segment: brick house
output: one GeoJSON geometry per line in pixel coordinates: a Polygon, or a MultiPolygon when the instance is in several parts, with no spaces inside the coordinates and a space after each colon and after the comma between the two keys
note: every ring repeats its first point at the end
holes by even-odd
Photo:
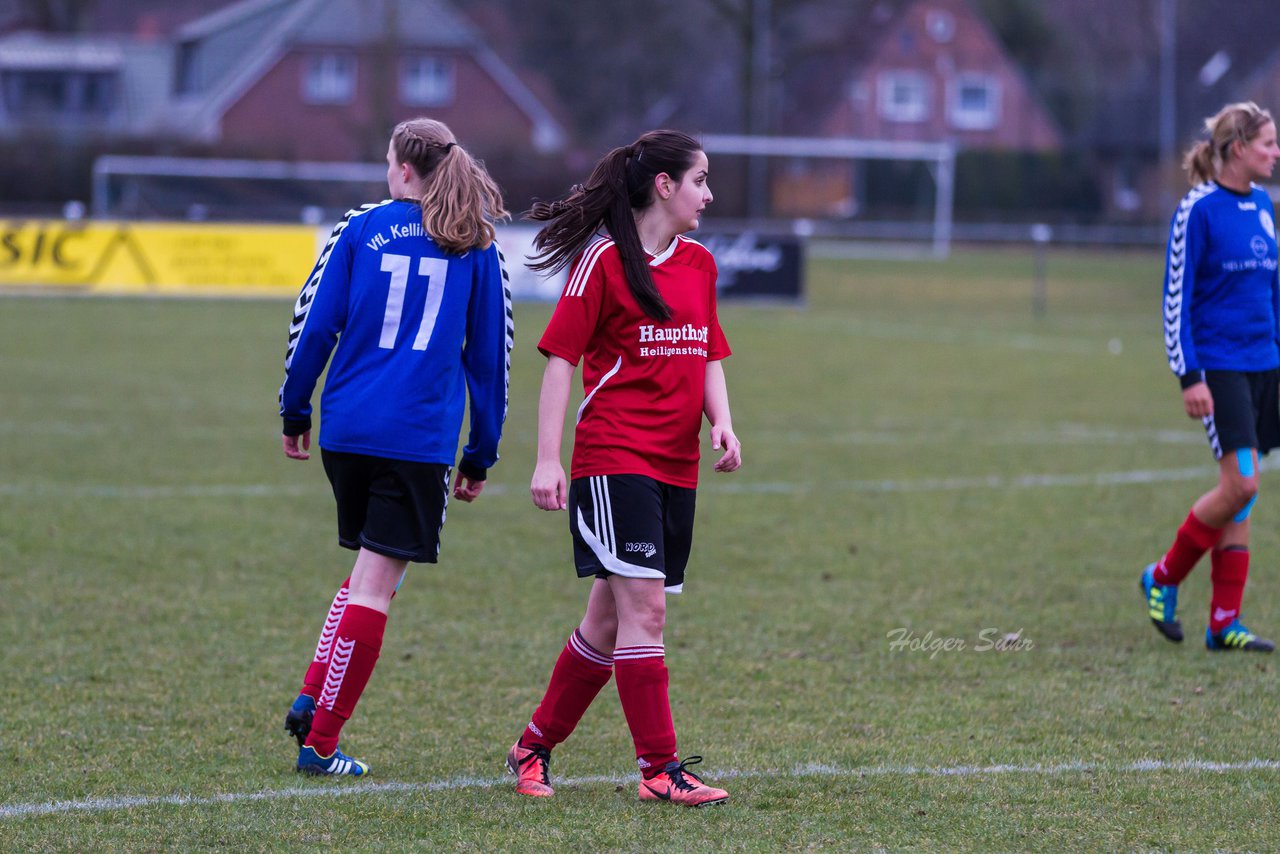
{"type": "MultiPolygon", "coordinates": [[[[887,4],[877,4],[856,30],[841,41],[839,52],[816,57],[794,75],[797,85],[796,107],[786,117],[785,124],[791,131],[822,137],[911,142],[949,142],[958,148],[1052,153],[1063,148],[1062,134],[984,18],[965,0],[914,0],[895,10],[887,4]]],[[[857,209],[854,168],[844,161],[805,161],[775,172],[772,190],[775,212],[784,215],[852,215],[857,209]]]]}
{"type": "Polygon", "coordinates": [[[490,154],[515,150],[555,151],[565,143],[561,124],[528,85],[484,42],[477,29],[439,0],[245,0],[183,26],[175,34],[175,109],[171,127],[237,150],[301,159],[379,159],[385,151],[387,130],[395,121],[426,113],[447,123],[469,146],[490,154]]]}
{"type": "Polygon", "coordinates": [[[171,11],[95,18],[92,33],[56,34],[14,28],[0,38],[0,136],[46,133],[175,144],[222,156],[323,160],[380,160],[392,123],[425,113],[447,122],[470,148],[489,156],[513,153],[544,154],[561,150],[566,142],[563,125],[545,99],[487,44],[480,31],[443,0],[239,0],[196,16],[171,11]]]}
{"type": "Polygon", "coordinates": [[[879,35],[848,78],[845,91],[821,122],[826,134],[878,140],[951,141],[961,148],[1054,151],[1062,146],[1061,134],[983,17],[965,0],[915,0],[879,30],[879,35]]]}

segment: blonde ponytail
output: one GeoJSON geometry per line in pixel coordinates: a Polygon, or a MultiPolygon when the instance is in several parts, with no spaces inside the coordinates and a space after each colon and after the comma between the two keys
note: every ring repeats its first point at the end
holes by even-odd
{"type": "Polygon", "coordinates": [[[1231,156],[1231,146],[1237,142],[1247,144],[1257,137],[1265,125],[1273,122],[1271,114],[1252,101],[1229,104],[1203,122],[1210,139],[1197,142],[1184,156],[1182,165],[1193,185],[1217,178],[1224,164],[1231,156]]]}
{"type": "Polygon", "coordinates": [[[473,248],[487,249],[495,239],[494,223],[509,218],[499,189],[482,164],[461,147],[445,123],[430,119],[420,118],[399,123],[392,134],[392,146],[397,162],[409,164],[423,181],[421,204],[423,228],[446,253],[463,254],[473,248]]]}

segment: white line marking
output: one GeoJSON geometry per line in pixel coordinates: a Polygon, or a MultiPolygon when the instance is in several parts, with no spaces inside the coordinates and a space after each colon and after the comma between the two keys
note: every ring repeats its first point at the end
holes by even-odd
{"type": "Polygon", "coordinates": [[[248,484],[218,484],[178,486],[128,486],[104,484],[44,483],[0,483],[0,497],[78,497],[132,499],[216,498],[239,497],[271,497],[301,495],[317,492],[313,487],[301,485],[248,484]]]}
{"type": "MultiPolygon", "coordinates": [[[[926,478],[906,480],[822,480],[820,486],[822,492],[885,493],[910,492],[940,492],[989,489],[1019,489],[1129,485],[1212,478],[1218,470],[1208,466],[1181,469],[1051,475],[1033,475],[1013,476],[993,475],[959,478],[926,478]]],[[[707,482],[708,491],[741,494],[794,494],[810,492],[819,487],[814,483],[782,482],[751,482],[743,483],[707,482]]]]}
{"type": "MultiPolygon", "coordinates": [[[[924,777],[980,777],[1002,775],[1030,775],[1053,776],[1084,773],[1138,774],[1165,773],[1222,773],[1240,771],[1280,772],[1280,761],[1255,759],[1239,762],[1219,762],[1190,759],[1173,761],[1146,760],[1117,764],[1074,762],[1029,765],[947,766],[942,767],[897,765],[846,768],[824,764],[806,764],[787,771],[742,769],[708,773],[708,779],[715,781],[772,777],[807,778],[851,778],[897,776],[924,777]]],[[[70,801],[0,805],[0,820],[62,814],[89,813],[160,806],[204,806],[297,799],[484,789],[514,784],[510,777],[464,777],[422,783],[337,781],[332,786],[302,787],[201,796],[181,795],[92,798],[70,801]]],[[[638,775],[596,775],[558,779],[556,785],[565,787],[595,784],[623,785],[637,783],[638,775]]]]}
{"type": "Polygon", "coordinates": [[[875,427],[868,429],[827,430],[822,428],[802,430],[784,429],[756,429],[751,432],[752,444],[811,442],[834,445],[937,445],[941,442],[1000,447],[1014,445],[1047,446],[1055,447],[1089,445],[1103,446],[1160,444],[1206,446],[1204,429],[1182,430],[1122,430],[1114,428],[1064,424],[1041,427],[987,429],[977,424],[965,424],[958,422],[943,429],[915,430],[911,428],[875,427]]]}
{"type": "MultiPolygon", "coordinates": [[[[857,493],[916,493],[995,489],[1023,489],[1137,485],[1214,478],[1218,472],[1215,467],[1200,466],[1187,468],[1068,474],[984,475],[970,477],[866,480],[822,481],[821,490],[857,493]]],[[[146,499],[258,497],[298,496],[318,493],[309,485],[237,484],[174,486],[122,486],[102,484],[60,484],[46,483],[0,483],[0,498],[81,497],[116,499],[146,499]]],[[[702,487],[705,491],[732,494],[802,494],[816,489],[813,483],[789,481],[727,481],[717,478],[706,478],[702,487]]],[[[525,493],[498,483],[485,488],[486,495],[500,496],[525,493]]],[[[1259,471],[1280,470],[1279,461],[1262,461],[1259,471]]]]}

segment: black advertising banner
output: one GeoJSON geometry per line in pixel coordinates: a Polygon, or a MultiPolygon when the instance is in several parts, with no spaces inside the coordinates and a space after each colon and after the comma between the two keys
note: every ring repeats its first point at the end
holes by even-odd
{"type": "Polygon", "coordinates": [[[705,246],[715,258],[718,270],[718,299],[752,299],[798,301],[803,299],[804,260],[802,239],[793,235],[768,234],[752,231],[730,232],[726,231],[706,232],[700,230],[689,235],[705,246]]]}

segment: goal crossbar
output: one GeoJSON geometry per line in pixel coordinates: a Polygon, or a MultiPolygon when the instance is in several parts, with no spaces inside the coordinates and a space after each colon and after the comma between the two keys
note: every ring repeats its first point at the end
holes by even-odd
{"type": "Polygon", "coordinates": [[[708,153],[754,156],[820,158],[859,160],[907,160],[927,162],[936,186],[933,227],[933,253],[940,258],[949,255],[953,215],[956,147],[951,143],[939,143],[816,137],[734,135],[709,134],[701,138],[704,150],[708,153]]]}
{"type": "Polygon", "coordinates": [[[226,179],[273,180],[293,180],[315,182],[385,183],[386,167],[378,164],[355,162],[278,161],[220,158],[197,158],[149,156],[106,155],[95,159],[92,172],[92,209],[95,216],[107,216],[110,206],[109,183],[113,176],[179,177],[226,179]]]}

